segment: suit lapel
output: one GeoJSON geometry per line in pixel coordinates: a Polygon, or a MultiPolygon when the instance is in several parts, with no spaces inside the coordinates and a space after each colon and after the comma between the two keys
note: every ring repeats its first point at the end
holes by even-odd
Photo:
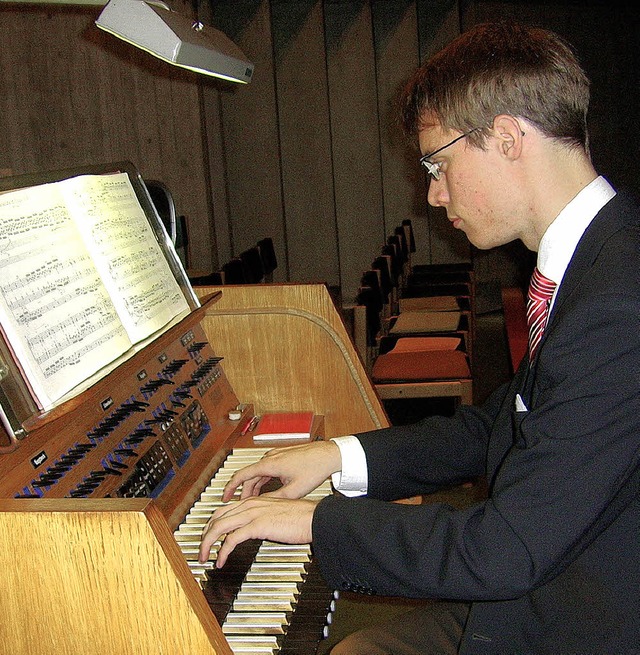
{"type": "Polygon", "coordinates": [[[540,347],[541,347],[554,325],[554,320],[562,306],[581,282],[592,266],[603,246],[610,237],[625,226],[631,220],[637,220],[635,214],[626,210],[634,206],[630,202],[626,194],[618,193],[597,214],[581,238],[571,259],[559,288],[540,347]]]}

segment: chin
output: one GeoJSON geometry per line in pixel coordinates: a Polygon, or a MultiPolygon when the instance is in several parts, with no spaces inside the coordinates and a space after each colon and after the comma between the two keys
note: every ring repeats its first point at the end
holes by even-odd
{"type": "Polygon", "coordinates": [[[470,237],[467,235],[469,242],[475,247],[481,250],[489,250],[502,244],[497,244],[489,241],[480,237],[478,238],[474,237],[470,237]]]}
{"type": "Polygon", "coordinates": [[[492,238],[488,235],[471,235],[467,234],[468,239],[472,245],[481,250],[488,250],[502,246],[510,242],[507,240],[503,240],[492,238]]]}

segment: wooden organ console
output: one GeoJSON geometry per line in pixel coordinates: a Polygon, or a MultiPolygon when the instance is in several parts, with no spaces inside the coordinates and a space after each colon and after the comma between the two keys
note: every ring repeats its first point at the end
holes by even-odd
{"type": "Polygon", "coordinates": [[[230,655],[234,653],[315,653],[316,645],[303,630],[328,608],[303,604],[307,585],[312,599],[323,595],[307,548],[248,543],[229,561],[228,570],[244,587],[231,599],[220,581],[225,570],[209,572],[195,564],[199,532],[228,468],[257,455],[249,435],[239,435],[247,417],[271,411],[312,410],[317,417],[314,430],[325,438],[387,426],[385,413],[324,285],[305,285],[255,285],[196,289],[203,305],[76,398],[24,424],[26,437],[18,442],[0,433],[0,560],[4,577],[0,597],[0,653],[15,655],[230,655]],[[255,608],[264,595],[277,603],[268,612],[245,620],[244,608],[255,608]],[[248,636],[237,636],[233,623],[253,622],[248,636]],[[285,588],[274,588],[268,571],[278,569],[285,588]],[[229,410],[244,407],[241,421],[230,420],[229,410]],[[276,626],[261,636],[260,622],[273,624],[275,614],[276,626]],[[230,617],[229,606],[237,600],[236,616],[230,617]],[[296,586],[300,579],[307,579],[300,596],[296,586]],[[262,576],[268,580],[262,591],[257,584],[262,576]]]}

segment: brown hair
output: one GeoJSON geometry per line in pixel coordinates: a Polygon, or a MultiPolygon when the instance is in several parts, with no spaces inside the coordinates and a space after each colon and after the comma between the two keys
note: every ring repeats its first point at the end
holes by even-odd
{"type": "Polygon", "coordinates": [[[589,81],[571,47],[553,32],[509,22],[479,24],[457,38],[418,69],[404,90],[401,99],[401,118],[404,130],[409,136],[415,136],[429,118],[434,116],[443,128],[463,132],[478,128],[468,139],[481,148],[487,133],[496,115],[505,114],[523,118],[535,125],[546,136],[557,139],[571,146],[588,147],[586,117],[589,101],[589,81]]]}

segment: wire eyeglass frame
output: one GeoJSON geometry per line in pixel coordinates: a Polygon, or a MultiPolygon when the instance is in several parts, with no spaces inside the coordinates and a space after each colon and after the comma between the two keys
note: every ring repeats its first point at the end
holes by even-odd
{"type": "Polygon", "coordinates": [[[423,156],[419,159],[419,163],[424,167],[431,178],[437,181],[439,180],[442,173],[441,168],[442,162],[431,162],[430,159],[437,154],[473,133],[481,129],[482,128],[475,128],[462,134],[436,150],[423,156]]]}

